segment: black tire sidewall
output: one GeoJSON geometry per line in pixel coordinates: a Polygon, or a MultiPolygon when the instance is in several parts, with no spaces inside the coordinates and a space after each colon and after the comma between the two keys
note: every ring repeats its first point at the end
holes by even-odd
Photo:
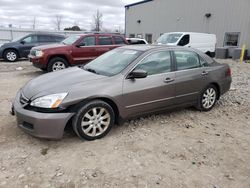
{"type": "Polygon", "coordinates": [[[94,140],[99,139],[107,135],[113,126],[115,122],[115,114],[111,106],[107,103],[103,101],[99,100],[95,100],[84,105],[80,108],[74,117],[72,123],[73,128],[76,134],[82,139],[84,139],[90,141],[94,140]],[[90,109],[94,108],[95,107],[102,107],[106,109],[109,112],[110,116],[110,124],[106,131],[100,135],[93,137],[87,135],[82,131],[81,126],[81,121],[83,117],[90,109]]]}
{"type": "Polygon", "coordinates": [[[199,109],[202,111],[210,111],[215,105],[217,101],[218,97],[218,91],[216,87],[217,86],[211,85],[207,86],[201,93],[199,99],[199,109]],[[202,102],[203,96],[207,89],[208,91],[209,88],[213,88],[214,89],[216,94],[216,98],[214,104],[209,108],[204,108],[202,102]]]}
{"type": "Polygon", "coordinates": [[[49,72],[53,72],[53,69],[52,68],[55,62],[60,62],[64,63],[66,68],[68,67],[68,63],[64,58],[58,57],[54,57],[56,58],[52,58],[49,62],[47,67],[47,71],[49,72]]]}
{"type": "Polygon", "coordinates": [[[6,50],[3,55],[4,60],[10,62],[14,62],[18,60],[18,54],[16,50],[8,49],[10,50],[6,50]],[[12,52],[16,54],[16,59],[13,61],[7,59],[7,53],[10,53],[8,52],[12,52]]]}

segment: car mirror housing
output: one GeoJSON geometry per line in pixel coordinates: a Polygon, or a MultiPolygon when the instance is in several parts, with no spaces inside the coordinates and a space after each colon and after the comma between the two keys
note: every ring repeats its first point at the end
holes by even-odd
{"type": "Polygon", "coordinates": [[[23,44],[25,44],[25,41],[21,41],[20,43],[23,44]]]}
{"type": "Polygon", "coordinates": [[[85,43],[79,43],[81,44],[77,44],[76,47],[78,47],[78,48],[83,46],[87,46],[86,45],[85,43]]]}
{"type": "Polygon", "coordinates": [[[139,69],[138,70],[134,70],[130,73],[129,74],[127,78],[130,79],[136,79],[145,78],[149,75],[148,74],[146,71],[139,69]]]}

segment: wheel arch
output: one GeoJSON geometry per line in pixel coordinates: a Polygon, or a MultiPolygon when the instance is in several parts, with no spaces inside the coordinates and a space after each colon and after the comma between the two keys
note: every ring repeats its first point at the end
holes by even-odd
{"type": "Polygon", "coordinates": [[[57,58],[58,57],[63,59],[67,61],[69,67],[70,65],[71,67],[68,57],[64,54],[52,54],[54,55],[50,55],[48,58],[48,59],[47,63],[48,61],[47,66],[48,64],[53,58],[57,58]]]}
{"type": "Polygon", "coordinates": [[[214,85],[216,87],[218,94],[217,92],[218,96],[217,94],[217,100],[219,100],[221,95],[221,89],[219,84],[215,82],[213,82],[208,85],[214,85]]]}
{"type": "MultiPolygon", "coordinates": [[[[111,98],[104,96],[106,97],[102,96],[104,97],[99,96],[101,97],[97,97],[89,98],[85,99],[71,106],[70,106],[68,110],[72,112],[76,113],[79,108],[81,108],[81,107],[89,102],[97,100],[100,100],[105,102],[111,106],[114,111],[115,117],[115,123],[118,124],[119,124],[120,116],[120,112],[118,107],[116,103],[111,98]]],[[[74,116],[68,121],[67,125],[68,123],[67,127],[69,126],[71,125],[69,125],[72,120],[72,119],[74,116]]]]}
{"type": "Polygon", "coordinates": [[[20,54],[18,49],[13,47],[9,47],[3,50],[3,56],[7,50],[14,50],[17,54],[18,58],[20,58],[20,54]]]}

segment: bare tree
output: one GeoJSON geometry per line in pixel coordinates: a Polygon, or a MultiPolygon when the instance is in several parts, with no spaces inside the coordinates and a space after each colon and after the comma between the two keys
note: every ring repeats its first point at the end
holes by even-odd
{"type": "Polygon", "coordinates": [[[55,23],[57,30],[60,30],[61,29],[62,19],[63,21],[63,16],[61,15],[56,15],[55,18],[55,23]]]}
{"type": "Polygon", "coordinates": [[[32,28],[35,29],[36,27],[36,16],[34,16],[33,21],[33,23],[32,28]]]}
{"type": "Polygon", "coordinates": [[[93,16],[93,29],[91,30],[96,31],[98,32],[101,31],[102,25],[102,19],[103,15],[102,14],[98,9],[95,14],[93,16]]]}

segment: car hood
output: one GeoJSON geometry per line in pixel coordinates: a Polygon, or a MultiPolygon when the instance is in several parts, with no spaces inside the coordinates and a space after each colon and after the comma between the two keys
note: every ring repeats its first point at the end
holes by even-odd
{"type": "Polygon", "coordinates": [[[63,47],[68,46],[62,43],[55,43],[53,44],[43,45],[32,48],[34,50],[48,50],[56,48],[63,48],[61,47],[65,48],[63,47]]]}
{"type": "Polygon", "coordinates": [[[22,94],[29,99],[34,99],[41,96],[45,96],[45,95],[58,93],[67,92],[67,94],[70,90],[72,88],[78,84],[84,85],[89,83],[92,84],[97,80],[100,79],[104,79],[109,77],[99,75],[89,72],[77,67],[72,67],[74,68],[70,68],[56,72],[48,73],[44,75],[38,77],[28,82],[22,89],[22,94]]]}
{"type": "Polygon", "coordinates": [[[0,46],[1,47],[12,47],[17,45],[19,43],[15,41],[16,42],[11,42],[5,43],[1,45],[0,46]]]}

